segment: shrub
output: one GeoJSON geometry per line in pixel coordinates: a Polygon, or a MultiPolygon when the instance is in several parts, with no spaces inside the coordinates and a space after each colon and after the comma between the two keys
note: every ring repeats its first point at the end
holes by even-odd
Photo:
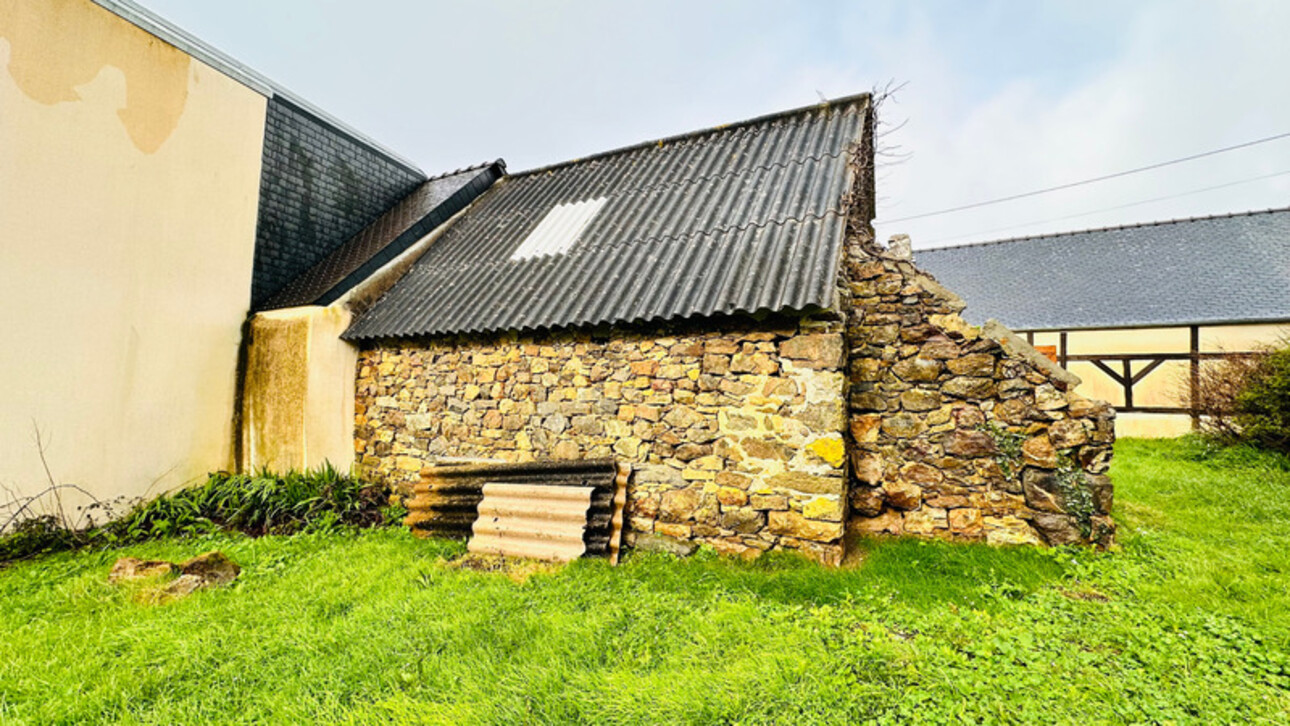
{"type": "Polygon", "coordinates": [[[23,559],[49,552],[71,549],[76,545],[77,533],[61,526],[58,518],[52,515],[40,515],[23,520],[14,525],[11,531],[0,539],[0,563],[23,559]]]}
{"type": "Polygon", "coordinates": [[[222,530],[233,530],[254,536],[269,534],[289,534],[305,530],[329,529],[342,526],[361,527],[381,526],[397,521],[387,505],[388,489],[342,474],[327,463],[316,470],[275,475],[263,470],[255,475],[211,474],[203,485],[182,489],[134,506],[128,513],[101,526],[75,531],[60,525],[56,517],[36,517],[21,523],[10,533],[0,538],[0,562],[83,546],[123,544],[176,535],[196,535],[222,530]]]}
{"type": "Polygon", "coordinates": [[[1237,419],[1238,415],[1237,398],[1249,385],[1252,378],[1261,366],[1263,355],[1225,358],[1217,361],[1208,361],[1201,364],[1193,404],[1200,416],[1200,427],[1202,432],[1225,443],[1234,443],[1241,440],[1241,426],[1237,419]]]}
{"type": "Polygon", "coordinates": [[[1259,359],[1235,399],[1235,420],[1240,430],[1240,438],[1257,446],[1283,452],[1290,452],[1290,346],[1285,346],[1259,359]]]}

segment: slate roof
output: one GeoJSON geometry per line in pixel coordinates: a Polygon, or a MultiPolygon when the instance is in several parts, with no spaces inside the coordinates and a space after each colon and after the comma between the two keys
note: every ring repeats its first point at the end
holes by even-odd
{"type": "Polygon", "coordinates": [[[648,143],[503,178],[441,236],[399,282],[345,332],[348,340],[459,333],[469,333],[673,319],[707,315],[824,308],[832,304],[852,174],[852,150],[863,138],[870,115],[868,94],[648,143]],[[567,252],[517,259],[511,256],[556,206],[585,211],[598,209],[567,252]]]}
{"type": "Polygon", "coordinates": [[[327,306],[466,207],[504,174],[504,162],[498,161],[455,171],[427,180],[360,232],[288,284],[259,309],[272,309],[314,304],[327,306]]]}
{"type": "Polygon", "coordinates": [[[991,317],[1017,330],[1067,329],[1290,320],[1290,209],[1277,209],[1005,240],[915,252],[915,263],[967,301],[966,319],[978,324],[991,317]]]}

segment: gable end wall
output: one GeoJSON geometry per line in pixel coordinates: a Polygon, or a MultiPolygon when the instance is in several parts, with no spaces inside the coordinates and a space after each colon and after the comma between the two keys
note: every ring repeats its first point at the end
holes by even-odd
{"type": "Polygon", "coordinates": [[[288,283],[344,243],[416,188],[425,178],[422,173],[393,160],[277,96],[269,101],[267,111],[252,287],[252,307],[258,309],[288,283]]]}

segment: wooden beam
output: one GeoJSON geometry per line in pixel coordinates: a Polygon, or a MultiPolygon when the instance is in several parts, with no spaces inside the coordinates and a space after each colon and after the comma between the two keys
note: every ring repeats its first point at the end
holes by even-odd
{"type": "Polygon", "coordinates": [[[1200,361],[1199,326],[1193,324],[1190,328],[1189,394],[1188,406],[1191,419],[1191,426],[1193,431],[1199,430],[1200,426],[1199,394],[1200,388],[1200,361]]]}

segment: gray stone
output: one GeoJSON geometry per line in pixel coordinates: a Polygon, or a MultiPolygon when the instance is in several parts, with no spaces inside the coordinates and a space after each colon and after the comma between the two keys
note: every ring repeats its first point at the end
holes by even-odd
{"type": "Polygon", "coordinates": [[[1091,474],[1086,477],[1093,501],[1095,510],[1098,514],[1108,515],[1112,512],[1114,489],[1110,478],[1103,474],[1091,474]]]}
{"type": "Polygon", "coordinates": [[[727,509],[720,514],[720,527],[730,530],[743,534],[752,534],[761,530],[766,525],[765,513],[751,508],[741,507],[727,509]]]}
{"type": "Polygon", "coordinates": [[[693,554],[698,548],[698,544],[688,541],[679,540],[675,538],[652,533],[637,535],[634,546],[638,551],[669,554],[678,557],[687,557],[693,554]]]}
{"type": "Polygon", "coordinates": [[[1043,512],[1037,512],[1031,522],[1047,543],[1053,546],[1082,543],[1085,539],[1073,516],[1043,512]]]}
{"type": "Polygon", "coordinates": [[[885,418],[882,422],[881,428],[882,432],[895,438],[911,438],[923,432],[926,427],[924,423],[916,417],[908,414],[898,414],[885,418]]]}
{"type": "Polygon", "coordinates": [[[904,410],[920,412],[936,409],[941,405],[941,396],[938,392],[921,389],[913,389],[900,394],[901,405],[904,410]]]}
{"type": "Polygon", "coordinates": [[[1027,505],[1033,509],[1043,512],[1056,513],[1065,513],[1065,501],[1058,485],[1057,477],[1053,472],[1028,467],[1023,471],[1022,480],[1024,494],[1027,505]]]}
{"type": "Polygon", "coordinates": [[[1050,360],[1019,336],[996,320],[990,319],[981,328],[982,337],[997,341],[1009,356],[1021,358],[1051,379],[1063,383],[1067,388],[1074,389],[1080,385],[1081,379],[1050,360]]]}
{"type": "Polygon", "coordinates": [[[941,373],[942,366],[940,362],[917,357],[900,361],[891,368],[896,376],[907,382],[926,382],[935,381],[941,373]]]}
{"type": "Polygon", "coordinates": [[[991,397],[995,391],[995,385],[993,379],[976,377],[958,377],[947,380],[941,389],[945,394],[961,398],[978,399],[991,397]]]}
{"type": "Polygon", "coordinates": [[[947,453],[968,458],[976,458],[986,456],[991,456],[998,453],[998,448],[992,438],[986,433],[979,431],[972,431],[956,430],[950,434],[946,440],[945,447],[947,453]]]}

